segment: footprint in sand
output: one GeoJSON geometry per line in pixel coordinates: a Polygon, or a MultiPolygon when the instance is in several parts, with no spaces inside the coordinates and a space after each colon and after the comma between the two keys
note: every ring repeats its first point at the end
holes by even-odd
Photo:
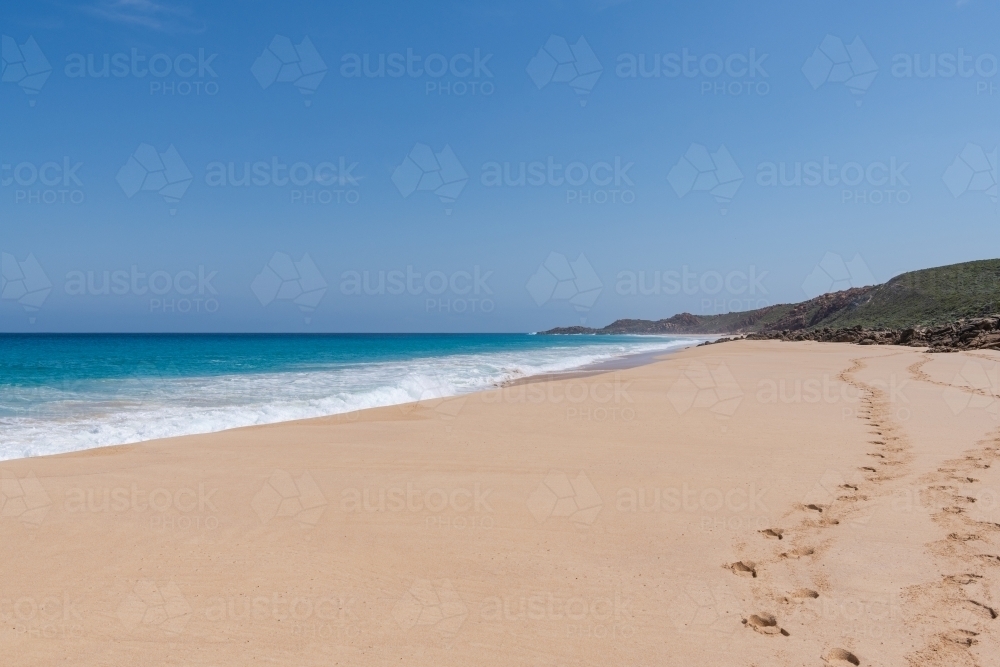
{"type": "Polygon", "coordinates": [[[945,640],[958,644],[962,646],[969,647],[977,643],[976,637],[978,633],[971,631],[959,629],[945,633],[943,636],[945,640]]]}
{"type": "Polygon", "coordinates": [[[835,648],[830,650],[822,656],[825,663],[834,667],[846,667],[846,665],[853,665],[856,667],[860,665],[860,660],[852,653],[844,649],[839,648],[835,648]]]}
{"type": "Polygon", "coordinates": [[[819,593],[811,589],[803,588],[792,591],[788,597],[781,598],[784,603],[796,602],[802,602],[809,599],[815,599],[819,597],[819,593]]]}
{"type": "Polygon", "coordinates": [[[967,534],[951,533],[948,535],[948,539],[963,542],[980,540],[982,539],[979,535],[973,534],[967,534]]]}
{"type": "Polygon", "coordinates": [[[779,540],[783,539],[783,529],[768,529],[758,531],[766,537],[771,538],[776,538],[779,540]]]}
{"type": "Polygon", "coordinates": [[[762,613],[752,615],[743,622],[756,632],[767,635],[775,635],[780,634],[784,636],[789,636],[789,633],[777,625],[777,620],[774,615],[766,613],[762,613]]]}
{"type": "Polygon", "coordinates": [[[960,606],[964,609],[985,618],[992,620],[997,618],[998,614],[993,608],[979,602],[972,600],[963,600],[960,606]]]}
{"type": "Polygon", "coordinates": [[[756,565],[752,562],[737,561],[726,567],[739,576],[755,578],[757,577],[756,565]]]}
{"type": "Polygon", "coordinates": [[[812,510],[821,513],[824,511],[824,506],[816,504],[806,504],[805,509],[812,510]]]}
{"type": "Polygon", "coordinates": [[[815,549],[808,547],[799,547],[788,552],[784,552],[779,556],[786,558],[791,558],[796,559],[815,554],[815,549]]]}

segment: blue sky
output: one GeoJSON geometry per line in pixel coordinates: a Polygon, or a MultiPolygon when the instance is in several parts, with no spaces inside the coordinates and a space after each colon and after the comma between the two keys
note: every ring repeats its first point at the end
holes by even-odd
{"type": "Polygon", "coordinates": [[[197,3],[103,0],[87,3],[11,1],[0,8],[4,71],[0,92],[0,250],[4,255],[1,331],[528,331],[583,322],[600,326],[620,317],[660,318],[682,311],[705,314],[803,299],[827,289],[885,280],[905,270],[997,256],[996,149],[998,144],[1000,8],[988,2],[778,3],[549,2],[481,3],[197,3]]]}

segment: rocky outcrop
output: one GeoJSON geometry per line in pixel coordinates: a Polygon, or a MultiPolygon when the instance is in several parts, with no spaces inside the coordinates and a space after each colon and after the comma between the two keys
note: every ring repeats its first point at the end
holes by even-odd
{"type": "Polygon", "coordinates": [[[926,347],[928,352],[951,352],[978,349],[1000,349],[1000,314],[985,317],[964,319],[945,325],[899,329],[870,329],[859,326],[838,329],[824,328],[808,330],[797,330],[789,329],[751,333],[744,336],[723,338],[705,344],[711,344],[736,340],[773,340],[798,341],[840,342],[864,345],[902,345],[914,347],[926,347]]]}

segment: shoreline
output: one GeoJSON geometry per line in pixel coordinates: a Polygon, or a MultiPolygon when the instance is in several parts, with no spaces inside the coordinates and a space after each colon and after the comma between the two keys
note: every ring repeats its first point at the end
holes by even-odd
{"type": "MultiPolygon", "coordinates": [[[[502,388],[542,382],[585,378],[609,372],[625,370],[651,364],[661,360],[667,355],[673,354],[697,345],[693,341],[691,345],[679,346],[675,348],[663,350],[630,354],[599,362],[584,365],[578,368],[569,370],[549,373],[541,373],[507,381],[496,386],[502,388]]],[[[702,341],[703,337],[691,337],[702,341]]]]}
{"type": "Polygon", "coordinates": [[[309,667],[339,663],[372,667],[393,662],[454,667],[472,662],[544,664],[737,664],[986,665],[1000,649],[1000,627],[988,612],[1000,608],[1000,532],[1000,431],[991,402],[963,377],[969,363],[995,373],[1000,353],[925,354],[915,348],[737,340],[725,346],[689,347],[646,364],[582,378],[550,379],[544,391],[492,391],[333,416],[2,462],[0,613],[11,615],[11,628],[0,628],[0,647],[13,667],[52,663],[69,652],[81,667],[178,662],[236,667],[254,658],[309,667]]]}
{"type": "MultiPolygon", "coordinates": [[[[128,442],[114,442],[60,452],[47,453],[4,459],[0,462],[68,455],[107,448],[139,445],[149,442],[178,438],[210,435],[240,429],[271,426],[320,419],[338,419],[351,420],[354,414],[384,408],[395,408],[406,410],[408,406],[437,401],[445,401],[467,397],[500,388],[558,380],[581,379],[607,372],[624,370],[656,362],[664,355],[687,349],[690,345],[680,345],[660,350],[625,354],[600,361],[589,363],[563,371],[542,372],[476,388],[469,391],[446,395],[352,409],[344,411],[261,423],[230,426],[220,429],[149,438],[128,442]]],[[[707,337],[703,336],[666,336],[672,339],[692,339],[692,346],[707,337]]]]}

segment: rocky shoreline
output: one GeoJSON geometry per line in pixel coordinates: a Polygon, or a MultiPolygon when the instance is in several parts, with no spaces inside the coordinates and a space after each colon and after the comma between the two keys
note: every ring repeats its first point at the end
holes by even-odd
{"type": "Polygon", "coordinates": [[[1000,314],[985,317],[964,319],[945,325],[899,329],[872,329],[859,326],[835,329],[827,328],[808,330],[787,330],[758,332],[710,341],[702,344],[714,344],[736,340],[764,340],[842,342],[864,345],[900,345],[914,347],[926,347],[928,352],[951,352],[980,349],[1000,349],[1000,314]]]}

